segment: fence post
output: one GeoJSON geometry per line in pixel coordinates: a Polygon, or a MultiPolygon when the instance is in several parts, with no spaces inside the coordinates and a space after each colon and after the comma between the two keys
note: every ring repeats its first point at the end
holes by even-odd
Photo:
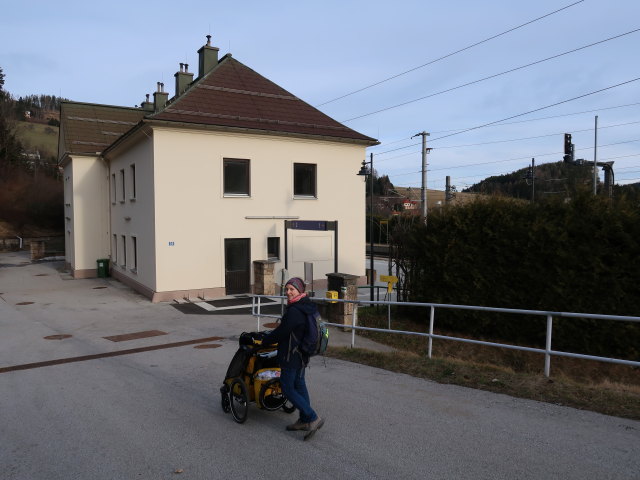
{"type": "Polygon", "coordinates": [[[430,323],[429,327],[428,348],[428,358],[432,358],[432,339],[434,323],[435,310],[434,306],[430,306],[430,323]]]}
{"type": "MultiPolygon", "coordinates": [[[[260,329],[260,323],[261,315],[260,317],[261,311],[261,298],[257,296],[257,330],[259,333],[260,329]]],[[[256,297],[253,297],[252,301],[255,308],[255,303],[256,297]]]]}
{"type": "Polygon", "coordinates": [[[388,329],[391,330],[391,304],[389,303],[390,301],[387,303],[388,309],[388,329]]]}
{"type": "Polygon", "coordinates": [[[351,330],[352,335],[351,344],[351,348],[355,348],[355,327],[357,323],[357,311],[358,307],[357,303],[354,303],[353,307],[352,318],[352,332],[351,330]]]}
{"type": "Polygon", "coordinates": [[[545,358],[544,375],[548,378],[550,375],[550,364],[551,356],[552,334],[552,315],[547,315],[547,326],[545,354],[545,358]]]}

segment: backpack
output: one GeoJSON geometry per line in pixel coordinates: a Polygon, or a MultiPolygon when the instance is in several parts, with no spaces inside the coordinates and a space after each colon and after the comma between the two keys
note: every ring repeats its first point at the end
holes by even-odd
{"type": "Polygon", "coordinates": [[[300,344],[300,350],[307,355],[311,357],[320,354],[324,354],[327,348],[329,339],[329,332],[328,327],[325,322],[321,320],[320,314],[316,310],[314,313],[306,315],[307,323],[307,328],[300,344]]]}

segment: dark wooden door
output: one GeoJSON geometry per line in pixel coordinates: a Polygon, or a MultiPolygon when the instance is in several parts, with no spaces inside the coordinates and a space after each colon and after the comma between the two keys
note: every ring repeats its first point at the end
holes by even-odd
{"type": "Polygon", "coordinates": [[[250,238],[234,238],[232,239],[225,239],[225,278],[226,294],[250,293],[250,238]]]}

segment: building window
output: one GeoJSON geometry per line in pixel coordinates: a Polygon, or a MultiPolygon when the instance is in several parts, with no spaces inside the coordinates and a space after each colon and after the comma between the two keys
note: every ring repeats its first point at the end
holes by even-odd
{"type": "Polygon", "coordinates": [[[316,164],[294,163],[294,196],[303,197],[317,197],[316,184],[316,164]]]}
{"type": "Polygon", "coordinates": [[[224,195],[229,195],[250,196],[250,161],[247,159],[235,159],[225,158],[223,161],[223,187],[224,195]]]}
{"type": "Polygon", "coordinates": [[[126,268],[127,262],[127,255],[126,236],[122,234],[122,262],[120,263],[121,267],[126,268]]]}
{"type": "Polygon", "coordinates": [[[125,173],[124,169],[120,169],[120,174],[121,194],[120,201],[123,202],[125,201],[125,173]]]}
{"type": "Polygon", "coordinates": [[[116,264],[118,256],[117,253],[118,249],[117,240],[117,235],[113,233],[112,250],[112,264],[116,264]]]}
{"type": "Polygon", "coordinates": [[[131,189],[131,194],[130,199],[135,201],[136,197],[136,168],[135,164],[131,164],[130,167],[131,189]]]}
{"type": "Polygon", "coordinates": [[[117,194],[116,196],[116,177],[115,173],[112,174],[111,183],[111,199],[112,205],[116,203],[117,194]]]}
{"type": "Polygon", "coordinates": [[[267,256],[269,260],[280,260],[280,237],[268,237],[267,242],[267,256]]]}
{"type": "Polygon", "coordinates": [[[137,238],[136,236],[132,236],[132,252],[133,256],[132,261],[132,271],[137,274],[137,260],[138,256],[137,247],[137,238]]]}

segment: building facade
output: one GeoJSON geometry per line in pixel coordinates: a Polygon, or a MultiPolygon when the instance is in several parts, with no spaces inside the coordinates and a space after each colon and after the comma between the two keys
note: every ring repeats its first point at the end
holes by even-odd
{"type": "Polygon", "coordinates": [[[196,80],[184,64],[176,74],[176,92],[171,101],[160,83],[151,103],[149,96],[139,109],[68,102],[62,104],[59,155],[65,174],[66,262],[76,278],[96,276],[96,260],[110,258],[111,274],[156,302],[184,298],[213,298],[236,293],[250,293],[253,285],[252,261],[261,260],[273,261],[276,272],[286,267],[287,275],[303,276],[305,262],[313,263],[313,280],[322,286],[327,273],[336,271],[364,276],[365,228],[365,184],[356,174],[367,147],[378,142],[345,127],[227,55],[218,60],[218,49],[208,43],[199,50],[200,70],[196,80]]]}

